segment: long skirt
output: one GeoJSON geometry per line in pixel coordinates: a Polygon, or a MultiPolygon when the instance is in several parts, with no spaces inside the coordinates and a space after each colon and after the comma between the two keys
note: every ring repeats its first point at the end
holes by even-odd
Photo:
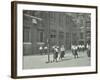
{"type": "Polygon", "coordinates": [[[90,57],[91,57],[91,54],[89,49],[87,52],[87,56],[90,57]]]}
{"type": "Polygon", "coordinates": [[[57,59],[58,57],[58,52],[55,52],[54,55],[54,59],[57,59]]]}
{"type": "Polygon", "coordinates": [[[72,52],[75,58],[77,57],[78,59],[78,55],[77,50],[72,50],[72,52]]]}
{"type": "Polygon", "coordinates": [[[77,50],[75,50],[75,55],[78,55],[77,50]]]}
{"type": "Polygon", "coordinates": [[[63,58],[65,54],[65,52],[63,50],[60,55],[60,58],[63,58]]]}

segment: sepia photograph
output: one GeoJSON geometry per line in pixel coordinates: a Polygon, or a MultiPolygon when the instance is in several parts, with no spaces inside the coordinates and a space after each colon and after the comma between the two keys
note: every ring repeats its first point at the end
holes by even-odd
{"type": "Polygon", "coordinates": [[[82,13],[64,12],[60,12],[42,11],[24,10],[23,11],[23,69],[27,69],[42,68],[48,68],[57,67],[55,68],[62,67],[68,67],[85,66],[91,66],[91,13],[82,13]]]}
{"type": "Polygon", "coordinates": [[[12,34],[12,44],[11,63],[12,71],[11,69],[12,74],[12,78],[16,78],[37,77],[41,77],[56,76],[71,75],[86,74],[90,74],[97,73],[97,6],[81,5],[60,4],[45,3],[27,2],[17,1],[13,1],[12,4],[12,34]]]}

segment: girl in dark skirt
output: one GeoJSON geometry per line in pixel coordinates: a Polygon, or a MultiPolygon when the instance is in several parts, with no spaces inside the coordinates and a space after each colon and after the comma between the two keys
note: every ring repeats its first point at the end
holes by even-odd
{"type": "Polygon", "coordinates": [[[74,58],[78,58],[78,51],[77,53],[78,47],[76,45],[72,45],[72,53],[74,56],[74,58]]]}
{"type": "Polygon", "coordinates": [[[75,48],[74,58],[78,58],[77,48],[76,50],[75,48]]]}
{"type": "Polygon", "coordinates": [[[61,59],[64,58],[65,53],[65,49],[63,44],[60,50],[61,51],[59,59],[63,60],[61,59]]]}
{"type": "Polygon", "coordinates": [[[91,52],[90,51],[91,49],[89,48],[91,48],[89,44],[88,43],[86,47],[87,49],[87,56],[90,57],[91,57],[91,52]]]}
{"type": "Polygon", "coordinates": [[[54,49],[53,59],[53,63],[55,60],[57,63],[58,53],[58,48],[56,46],[54,49]]]}

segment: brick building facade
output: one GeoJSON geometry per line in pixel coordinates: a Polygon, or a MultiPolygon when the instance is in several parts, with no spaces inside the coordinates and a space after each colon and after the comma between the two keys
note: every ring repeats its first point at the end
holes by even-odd
{"type": "Polygon", "coordinates": [[[63,12],[59,12],[39,11],[34,11],[24,10],[23,13],[23,44],[24,48],[23,46],[24,55],[40,54],[39,51],[39,47],[41,46],[43,47],[48,45],[49,43],[49,48],[51,52],[51,47],[56,44],[59,46],[64,45],[66,49],[67,50],[71,49],[71,45],[74,44],[78,44],[79,42],[79,25],[78,27],[75,21],[74,21],[72,16],[67,13],[63,12]]]}

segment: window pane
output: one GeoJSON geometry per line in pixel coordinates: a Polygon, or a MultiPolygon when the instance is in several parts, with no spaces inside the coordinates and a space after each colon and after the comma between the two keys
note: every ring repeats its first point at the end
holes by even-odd
{"type": "Polygon", "coordinates": [[[43,32],[40,32],[40,42],[43,42],[43,32]]]}
{"type": "Polygon", "coordinates": [[[44,34],[43,30],[38,30],[38,42],[43,42],[44,40],[44,34]]]}
{"type": "Polygon", "coordinates": [[[29,42],[29,30],[31,29],[27,28],[24,28],[23,37],[23,41],[25,42],[29,42]]]}
{"type": "Polygon", "coordinates": [[[80,33],[80,38],[83,39],[83,33],[80,33]]]}

